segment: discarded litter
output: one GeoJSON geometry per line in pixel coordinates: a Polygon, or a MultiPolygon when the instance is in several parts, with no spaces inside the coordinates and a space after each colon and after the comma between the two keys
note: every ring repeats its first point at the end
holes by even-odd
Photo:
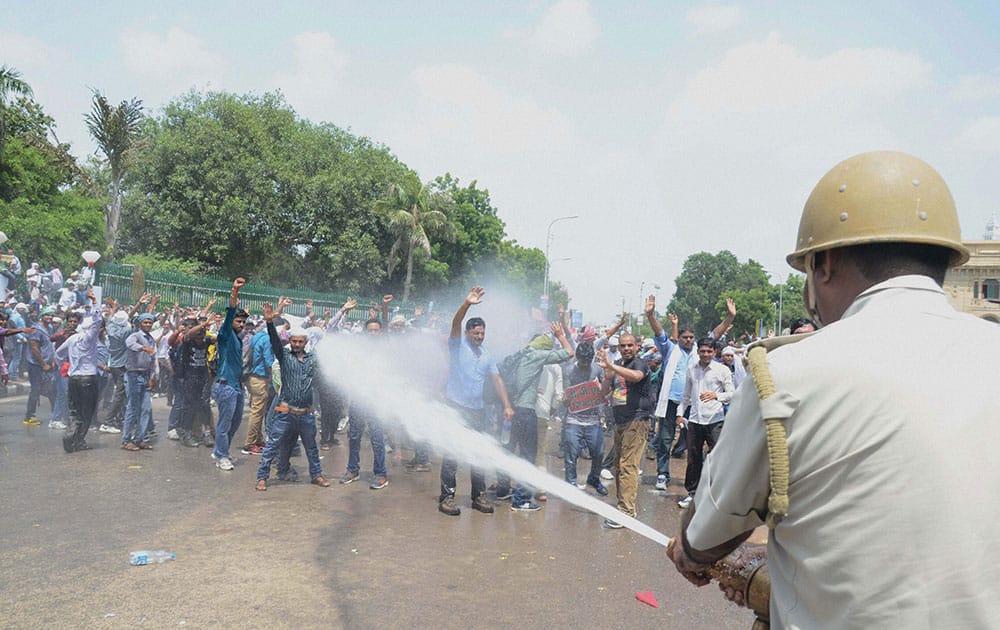
{"type": "Polygon", "coordinates": [[[659,606],[655,596],[652,591],[645,591],[643,592],[636,592],[636,597],[639,601],[657,609],[659,606]]]}
{"type": "Polygon", "coordinates": [[[133,565],[140,566],[156,563],[161,563],[166,561],[175,559],[175,554],[165,550],[159,550],[153,551],[142,550],[130,552],[129,562],[133,565]]]}

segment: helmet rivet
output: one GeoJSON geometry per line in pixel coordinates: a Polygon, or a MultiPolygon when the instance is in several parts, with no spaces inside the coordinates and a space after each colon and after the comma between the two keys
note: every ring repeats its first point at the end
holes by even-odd
{"type": "Polygon", "coordinates": [[[845,192],[847,188],[846,184],[841,184],[838,190],[841,193],[845,192]]]}
{"type": "Polygon", "coordinates": [[[913,179],[911,183],[912,183],[913,186],[918,187],[919,187],[921,183],[919,179],[913,179]]]}
{"type": "Polygon", "coordinates": [[[839,216],[840,221],[843,222],[847,221],[848,217],[848,213],[846,212],[842,212],[839,216]]]}
{"type": "Polygon", "coordinates": [[[920,220],[925,221],[929,218],[926,212],[920,211],[922,212],[919,212],[918,216],[920,220]]]}

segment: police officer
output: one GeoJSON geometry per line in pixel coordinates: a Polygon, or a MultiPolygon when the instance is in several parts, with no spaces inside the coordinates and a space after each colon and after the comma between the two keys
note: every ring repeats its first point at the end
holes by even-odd
{"type": "Polygon", "coordinates": [[[696,585],[707,584],[706,567],[724,556],[766,521],[771,528],[767,551],[771,582],[770,620],[777,628],[897,627],[901,628],[992,627],[1000,626],[1000,600],[994,592],[1000,581],[1000,501],[1000,459],[994,455],[1000,436],[995,397],[1000,388],[1000,372],[977,364],[977,358],[1000,354],[1000,327],[951,308],[941,288],[947,269],[967,261],[952,196],[940,175],[924,162],[899,152],[878,152],[854,156],[835,166],[817,185],[805,205],[790,266],[806,274],[805,296],[811,317],[822,327],[816,333],[768,339],[766,363],[734,396],[723,435],[704,470],[693,510],[683,516],[681,535],[667,549],[678,570],[696,585]],[[787,494],[782,476],[773,474],[765,435],[775,420],[782,420],[787,437],[787,494]],[[760,401],[757,390],[767,391],[767,370],[777,391],[760,401]],[[954,449],[940,449],[941,431],[954,438],[954,449]]]}

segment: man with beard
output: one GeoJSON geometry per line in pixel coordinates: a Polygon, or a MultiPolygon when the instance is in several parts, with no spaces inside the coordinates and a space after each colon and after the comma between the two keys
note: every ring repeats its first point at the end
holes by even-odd
{"type": "Polygon", "coordinates": [[[40,423],[36,415],[39,398],[43,394],[49,399],[52,410],[55,411],[55,392],[52,371],[56,369],[53,345],[50,338],[55,331],[52,322],[55,311],[50,307],[46,307],[41,311],[39,320],[33,327],[34,331],[28,336],[28,352],[26,360],[28,368],[30,386],[25,417],[23,424],[29,426],[39,426],[40,423]]]}
{"type": "MultiPolygon", "coordinates": [[[[79,324],[79,330],[65,340],[55,352],[57,359],[69,362],[68,381],[68,416],[69,422],[62,440],[64,449],[68,453],[91,448],[84,440],[96,413],[99,395],[98,380],[98,344],[103,325],[103,315],[100,309],[95,307],[88,318],[79,324]]],[[[88,300],[94,301],[93,292],[88,292],[87,296],[88,300]]]]}

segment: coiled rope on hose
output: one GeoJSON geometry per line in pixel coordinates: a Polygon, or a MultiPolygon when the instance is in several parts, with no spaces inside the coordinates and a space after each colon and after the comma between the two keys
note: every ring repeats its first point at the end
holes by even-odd
{"type": "MultiPolygon", "coordinates": [[[[783,418],[765,418],[769,462],[770,492],[768,500],[768,513],[766,521],[768,527],[773,530],[787,514],[789,503],[788,493],[789,475],[789,457],[787,441],[787,434],[783,418]]],[[[760,400],[764,400],[775,394],[776,388],[767,363],[767,349],[758,346],[751,349],[748,357],[749,369],[757,389],[760,400]]]]}

